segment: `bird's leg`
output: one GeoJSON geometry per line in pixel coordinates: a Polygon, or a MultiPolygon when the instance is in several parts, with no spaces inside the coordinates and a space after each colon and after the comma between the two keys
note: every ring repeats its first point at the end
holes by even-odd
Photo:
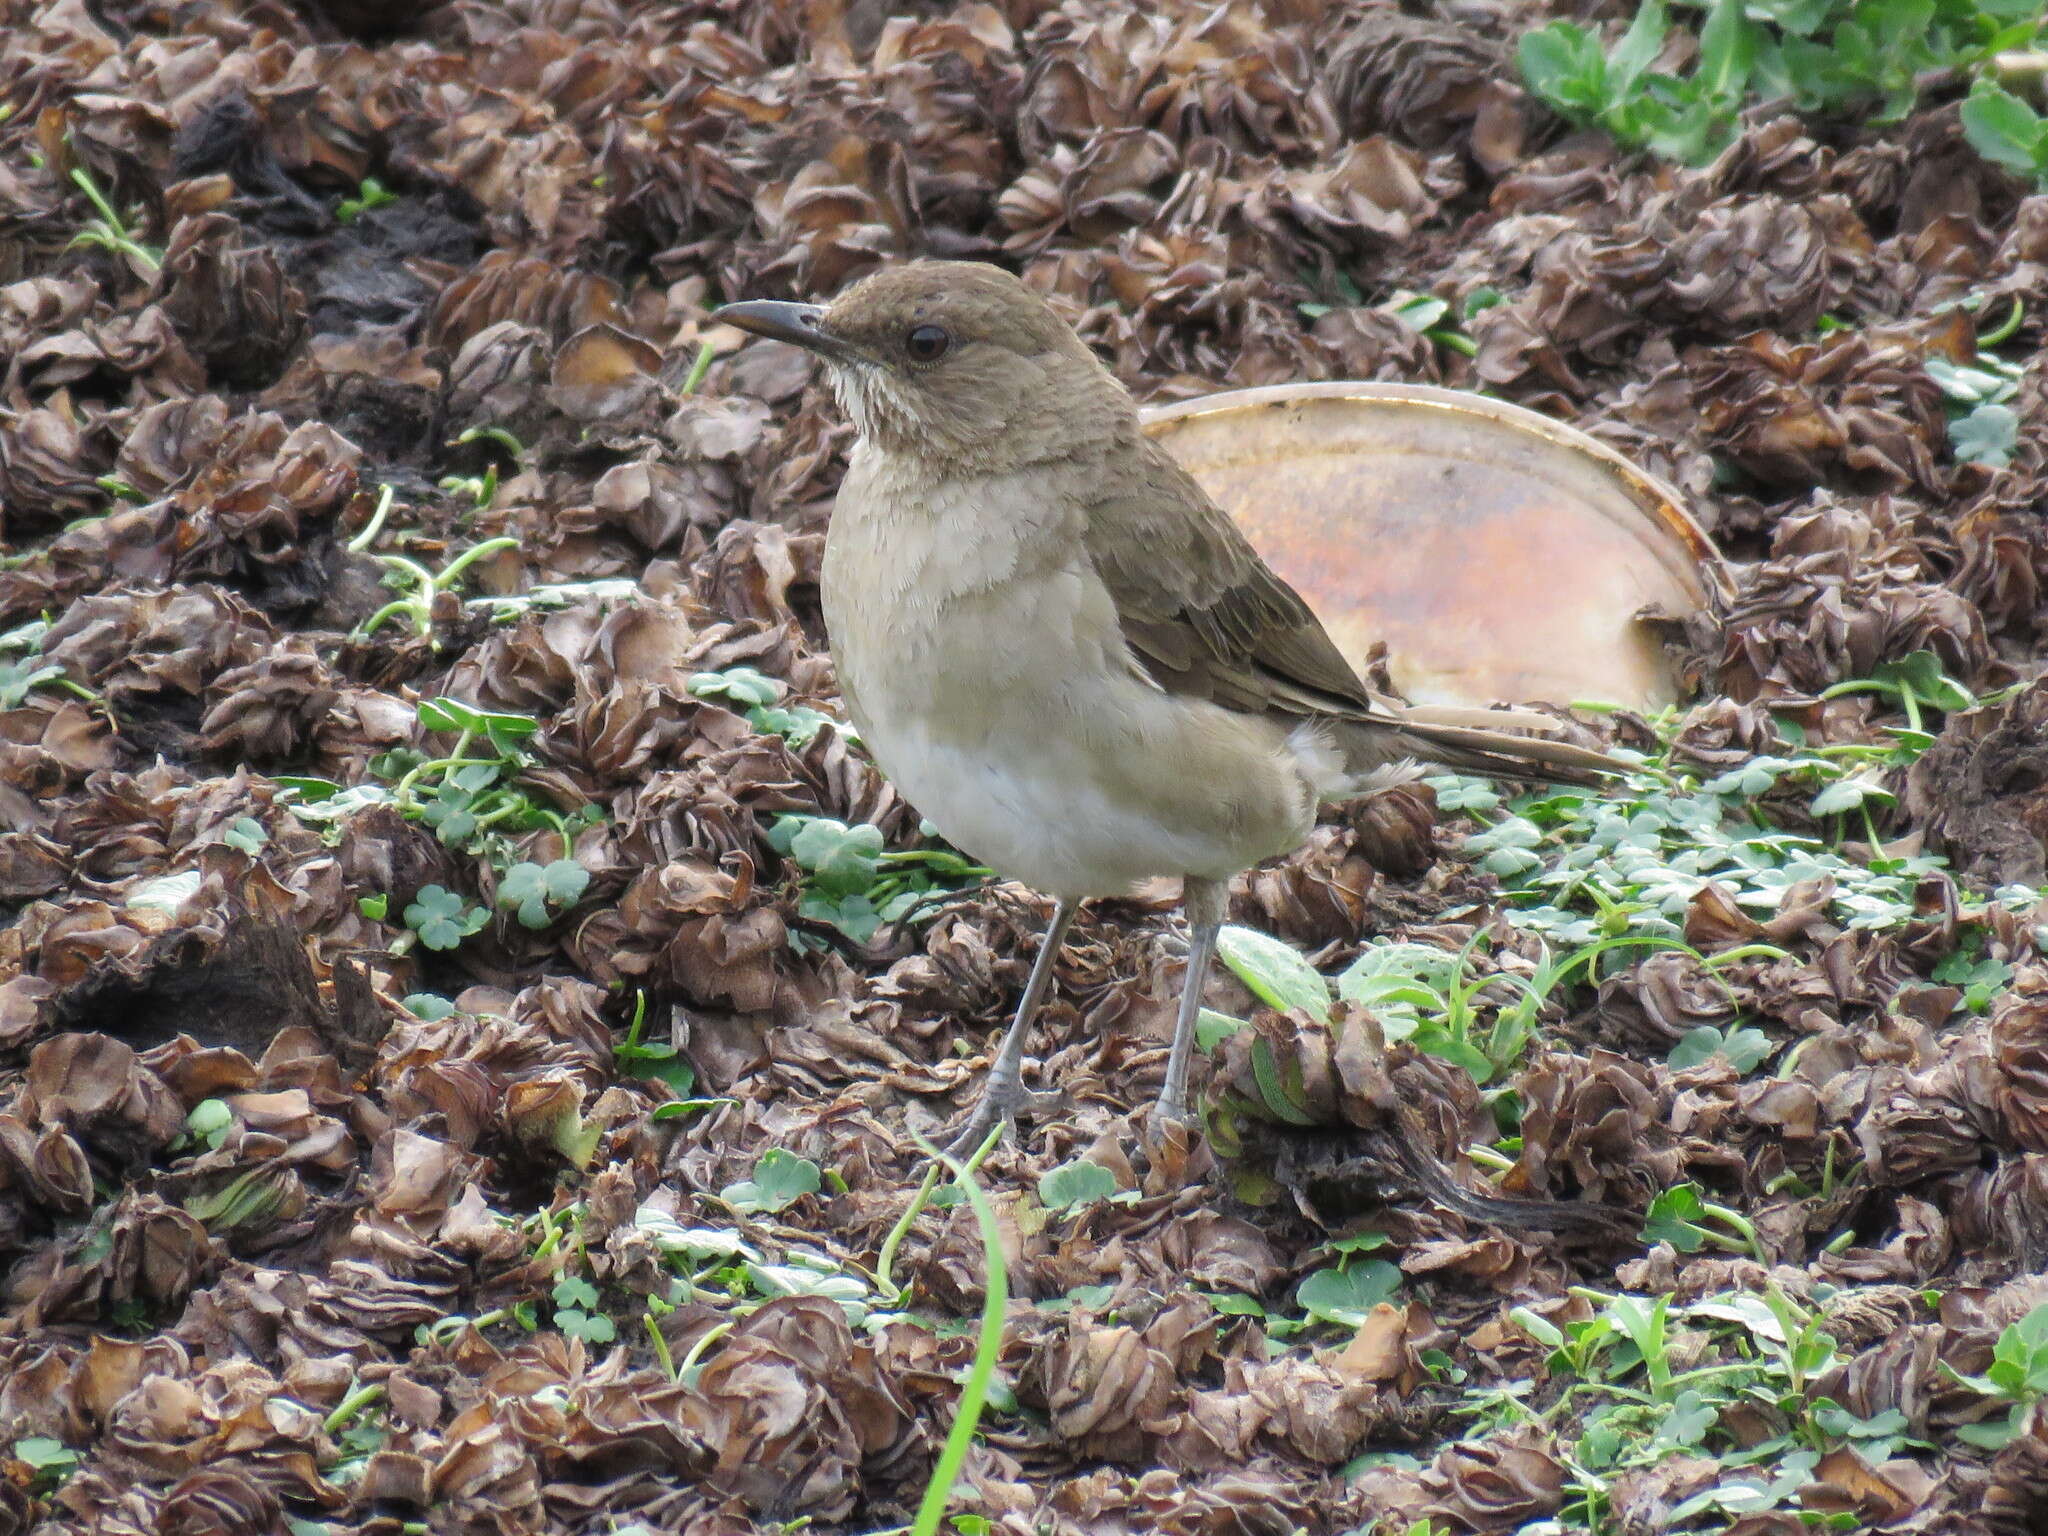
{"type": "Polygon", "coordinates": [[[1228,882],[1190,876],[1185,879],[1183,903],[1191,932],[1186,974],[1162,1091],[1156,1104],[1159,1120],[1185,1124],[1192,1120],[1188,1099],[1188,1078],[1205,983],[1227,906],[1228,882]]]}
{"type": "Polygon", "coordinates": [[[998,1051],[973,1114],[964,1130],[947,1147],[956,1157],[974,1151],[998,1122],[1009,1119],[1033,1097],[1023,1086],[1022,1067],[1031,1024],[1051,982],[1055,962],[1067,932],[1078,912],[1078,901],[1060,897],[1015,1015],[998,1051]]]}

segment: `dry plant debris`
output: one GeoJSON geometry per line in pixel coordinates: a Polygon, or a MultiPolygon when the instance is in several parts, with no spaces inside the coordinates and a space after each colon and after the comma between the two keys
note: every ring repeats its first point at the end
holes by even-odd
{"type": "Polygon", "coordinates": [[[0,1533],[683,1532],[906,1527],[926,1490],[970,1366],[989,1259],[952,1185],[905,1225],[931,1134],[963,1104],[1045,912],[930,837],[840,723],[814,581],[847,433],[805,358],[712,324],[721,299],[825,294],[878,264],[925,253],[1006,262],[1047,295],[1148,399],[1317,377],[1404,378],[1486,389],[1582,425],[1683,487],[1741,570],[1737,596],[1672,639],[1701,691],[1683,714],[1580,718],[1644,769],[1606,797],[1509,795],[1448,778],[1332,812],[1303,850],[1243,881],[1213,1017],[1210,1142],[1141,1157],[1129,1112],[1155,1092],[1177,975],[1168,890],[1095,904],[1061,968],[1038,1067],[1069,1108],[983,1165],[1009,1286],[987,1411],[952,1507],[958,1533],[1619,1530],[2035,1530],[2048,1495],[2048,692],[2047,130],[1966,45],[2020,47],[2026,7],[1944,0],[1699,7],[1303,0],[696,0],[654,8],[604,0],[8,0],[0,49],[0,1533]],[[1565,1239],[1469,1214],[1500,1198],[1602,1201],[1641,1236],[1565,1239]],[[1749,59],[1851,61],[1785,96],[1729,73],[1744,26],[1749,59]],[[1397,1146],[1413,1130],[1436,1144],[1468,1215],[1418,1192],[1397,1146]]]}

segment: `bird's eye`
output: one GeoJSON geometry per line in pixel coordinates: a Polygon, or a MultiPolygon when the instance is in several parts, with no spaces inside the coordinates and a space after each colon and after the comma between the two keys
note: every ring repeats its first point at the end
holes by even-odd
{"type": "Polygon", "coordinates": [[[951,338],[947,330],[935,324],[922,324],[910,330],[905,341],[906,352],[913,361],[924,363],[934,362],[944,355],[950,346],[951,338]]]}

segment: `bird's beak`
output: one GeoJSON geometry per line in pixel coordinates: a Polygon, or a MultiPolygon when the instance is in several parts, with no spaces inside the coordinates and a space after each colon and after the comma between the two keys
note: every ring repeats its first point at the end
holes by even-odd
{"type": "Polygon", "coordinates": [[[761,337],[801,346],[833,361],[856,362],[862,359],[854,349],[821,327],[826,311],[822,306],[792,302],[757,300],[727,304],[715,311],[713,318],[761,337]]]}

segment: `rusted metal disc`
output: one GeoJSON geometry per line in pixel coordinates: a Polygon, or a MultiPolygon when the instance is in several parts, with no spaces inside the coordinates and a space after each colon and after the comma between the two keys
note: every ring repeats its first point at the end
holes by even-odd
{"type": "Polygon", "coordinates": [[[1395,684],[1416,703],[1465,703],[1594,700],[1640,708],[1669,703],[1678,689],[1657,637],[1635,615],[1648,608],[1675,617],[1698,610],[1728,577],[1719,556],[1671,487],[1587,435],[1524,408],[1472,394],[1418,385],[1326,381],[1234,391],[1145,411],[1145,426],[1243,527],[1270,564],[1308,600],[1348,658],[1361,665],[1374,641],[1386,641],[1395,684]]]}

